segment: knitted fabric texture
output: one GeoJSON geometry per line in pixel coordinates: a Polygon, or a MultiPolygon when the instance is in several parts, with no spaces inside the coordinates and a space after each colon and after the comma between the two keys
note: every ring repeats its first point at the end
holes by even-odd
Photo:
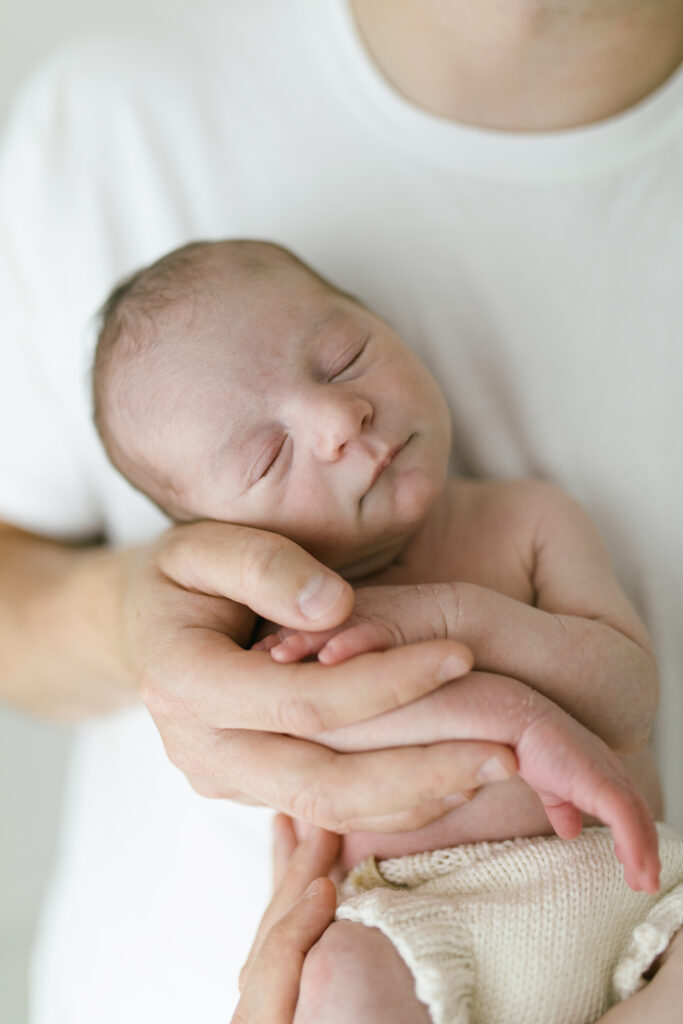
{"type": "Polygon", "coordinates": [[[416,996],[428,1007],[434,1024],[591,1024],[616,1002],[627,998],[646,983],[643,976],[683,922],[683,838],[660,824],[661,889],[658,894],[635,893],[625,884],[608,829],[589,828],[571,842],[552,836],[467,845],[376,862],[372,857],[351,871],[342,884],[337,918],[377,927],[391,940],[415,977],[416,996]]]}

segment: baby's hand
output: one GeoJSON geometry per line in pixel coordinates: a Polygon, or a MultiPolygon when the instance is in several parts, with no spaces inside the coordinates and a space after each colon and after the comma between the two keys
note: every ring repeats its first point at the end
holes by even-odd
{"type": "Polygon", "coordinates": [[[361,621],[354,615],[345,624],[336,629],[320,632],[295,631],[283,628],[259,641],[253,645],[254,649],[269,651],[274,660],[281,663],[288,663],[302,660],[315,654],[322,664],[333,665],[363,653],[385,650],[396,645],[390,628],[387,623],[361,621]]]}
{"type": "Polygon", "coordinates": [[[393,647],[447,636],[446,626],[441,632],[434,624],[445,621],[438,603],[437,588],[419,585],[360,588],[355,591],[354,611],[351,617],[339,627],[324,632],[297,631],[283,628],[254,644],[255,649],[269,651],[273,659],[281,663],[296,662],[314,654],[322,664],[334,665],[364,653],[385,650],[393,647]]]}
{"type": "Polygon", "coordinates": [[[619,758],[605,743],[551,701],[515,679],[474,671],[411,703],[366,720],[316,735],[316,741],[339,751],[380,749],[410,743],[421,745],[457,740],[486,740],[508,744],[516,754],[520,776],[540,798],[551,825],[562,838],[572,839],[582,831],[582,812],[601,821],[612,830],[617,858],[623,863],[627,883],[636,891],[657,892],[659,875],[658,838],[650,809],[619,758]]]}

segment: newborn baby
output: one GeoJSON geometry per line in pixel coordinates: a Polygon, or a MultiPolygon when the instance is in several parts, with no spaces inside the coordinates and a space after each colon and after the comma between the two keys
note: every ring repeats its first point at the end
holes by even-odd
{"type": "MultiPolygon", "coordinates": [[[[323,635],[281,631],[255,644],[283,663],[315,654],[329,664],[372,650],[439,637],[460,639],[472,653],[474,671],[387,715],[316,736],[317,741],[342,751],[475,738],[504,742],[515,750],[520,771],[514,780],[495,762],[481,791],[433,824],[410,834],[352,833],[344,838],[341,918],[324,936],[327,957],[353,932],[353,953],[362,962],[378,927],[413,973],[417,998],[408,1021],[428,1012],[437,1024],[461,1021],[589,1022],[632,992],[683,921],[683,845],[670,830],[659,828],[662,896],[656,897],[660,867],[652,815],[635,782],[657,801],[643,753],[656,703],[656,672],[647,633],[617,584],[595,531],[581,510],[556,488],[537,482],[485,482],[446,478],[451,436],[446,402],[430,373],[387,324],[276,245],[248,241],[189,244],[140,272],[114,290],[104,309],[94,368],[95,419],[104,444],[117,469],[178,522],[209,518],[273,530],[296,541],[357,586],[354,617],[340,629],[323,635]],[[611,828],[589,827],[580,837],[583,813],[611,828]],[[614,852],[622,862],[630,891],[621,880],[614,852]]],[[[367,1002],[384,984],[380,972],[370,993],[347,955],[335,978],[347,995],[346,1018],[384,1020],[367,1002]]],[[[336,1020],[319,973],[304,970],[297,1020],[336,1020]]],[[[253,639],[254,619],[245,626],[244,644],[253,639]]]]}

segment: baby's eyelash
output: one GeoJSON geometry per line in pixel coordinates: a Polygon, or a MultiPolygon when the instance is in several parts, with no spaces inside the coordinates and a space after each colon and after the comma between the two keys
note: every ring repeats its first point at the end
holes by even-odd
{"type": "Polygon", "coordinates": [[[263,479],[268,475],[275,465],[283,449],[286,440],[285,436],[273,457],[260,476],[259,479],[263,479]]]}
{"type": "Polygon", "coordinates": [[[350,369],[357,361],[362,353],[363,349],[362,347],[355,355],[346,365],[341,372],[350,369]]]}
{"type": "Polygon", "coordinates": [[[330,379],[333,380],[354,366],[354,365],[359,359],[365,350],[369,339],[366,339],[358,350],[348,362],[341,368],[334,373],[330,379]]]}

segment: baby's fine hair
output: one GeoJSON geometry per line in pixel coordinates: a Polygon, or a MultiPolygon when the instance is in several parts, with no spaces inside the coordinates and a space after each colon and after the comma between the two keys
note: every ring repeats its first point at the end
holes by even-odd
{"type": "Polygon", "coordinates": [[[173,502],[173,481],[160,476],[159,467],[146,460],[142,446],[130,440],[139,434],[138,425],[147,418],[150,388],[163,389],[165,372],[152,358],[178,337],[192,331],[193,325],[208,309],[216,308],[216,315],[224,315],[228,329],[231,315],[240,304],[243,282],[258,277],[275,280],[285,270],[297,270],[327,290],[342,293],[289,250],[275,243],[248,239],[190,242],[135,272],[115,286],[99,312],[99,326],[92,370],[93,421],[109,458],[133,486],[137,487],[175,519],[180,515],[173,502]]]}
{"type": "Polygon", "coordinates": [[[117,368],[117,392],[125,391],[127,374],[121,374],[122,366],[128,364],[131,375],[144,359],[144,355],[163,343],[170,328],[184,322],[189,326],[195,313],[213,302],[218,306],[225,301],[225,291],[231,276],[275,274],[285,266],[296,267],[330,290],[338,290],[289,250],[272,242],[242,239],[222,241],[194,241],[172,251],[153,263],[136,271],[116,285],[99,311],[98,333],[92,371],[93,416],[96,428],[109,455],[114,444],[110,428],[110,415],[117,400],[110,387],[113,366],[117,368]]]}

